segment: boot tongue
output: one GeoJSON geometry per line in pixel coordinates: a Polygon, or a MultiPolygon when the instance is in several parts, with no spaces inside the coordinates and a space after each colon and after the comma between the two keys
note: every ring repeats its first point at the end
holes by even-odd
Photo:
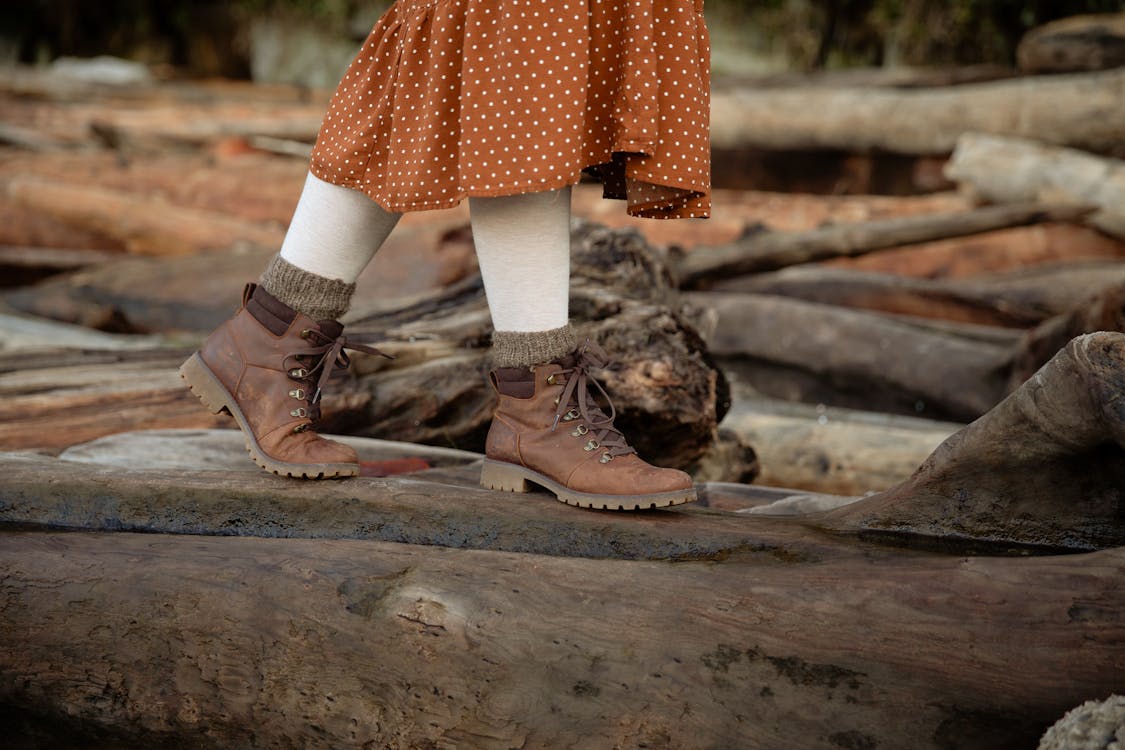
{"type": "Polygon", "coordinates": [[[322,334],[331,339],[338,339],[342,334],[344,328],[342,324],[337,321],[331,320],[319,320],[317,324],[322,334]]]}

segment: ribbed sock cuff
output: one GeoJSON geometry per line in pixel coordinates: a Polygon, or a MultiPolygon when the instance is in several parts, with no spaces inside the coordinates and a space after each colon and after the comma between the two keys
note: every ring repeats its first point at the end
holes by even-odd
{"type": "Polygon", "coordinates": [[[274,258],[261,276],[260,285],[271,295],[283,303],[315,320],[338,320],[349,308],[356,286],[337,279],[329,279],[304,270],[286,261],[279,255],[274,258]]]}
{"type": "Polygon", "coordinates": [[[576,335],[570,323],[562,327],[545,331],[527,332],[495,331],[492,338],[492,347],[493,366],[498,367],[528,367],[549,362],[563,357],[573,352],[577,346],[576,335]]]}

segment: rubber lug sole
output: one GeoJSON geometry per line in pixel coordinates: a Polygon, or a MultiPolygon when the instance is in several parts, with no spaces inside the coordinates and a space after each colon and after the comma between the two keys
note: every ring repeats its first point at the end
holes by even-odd
{"type": "Polygon", "coordinates": [[[578,492],[567,488],[539,473],[516,464],[485,459],[482,466],[480,485],[487,489],[517,493],[530,492],[529,484],[538,485],[553,493],[560,502],[579,507],[606,510],[643,510],[667,507],[693,502],[697,499],[695,487],[669,492],[638,495],[616,495],[578,492]]]}
{"type": "Polygon", "coordinates": [[[209,411],[216,414],[226,412],[234,418],[244,436],[247,450],[252,460],[260,467],[280,476],[309,479],[340,478],[358,476],[360,471],[359,464],[340,463],[302,464],[279,461],[266,455],[255,438],[247,420],[231,394],[207,366],[197,352],[181,365],[179,372],[189,389],[209,411]]]}

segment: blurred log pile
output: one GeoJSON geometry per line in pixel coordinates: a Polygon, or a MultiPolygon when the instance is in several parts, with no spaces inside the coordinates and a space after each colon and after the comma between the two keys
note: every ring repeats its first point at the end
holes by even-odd
{"type": "MultiPolygon", "coordinates": [[[[644,453],[657,460],[693,468],[701,478],[747,481],[761,471],[772,484],[854,494],[890,487],[957,426],[984,414],[1078,333],[1121,329],[1125,276],[1125,165],[1114,158],[1124,116],[1089,118],[1067,111],[1063,126],[1019,116],[1021,139],[1007,135],[998,111],[1042,111],[1055,88],[1078,86],[1090,106],[1121,107],[1121,73],[1113,71],[990,81],[871,79],[863,97],[898,97],[913,108],[944,100],[946,109],[993,112],[992,136],[963,132],[975,122],[907,117],[942,131],[940,143],[909,149],[930,158],[956,145],[945,174],[963,190],[906,196],[785,194],[717,189],[714,220],[706,222],[633,221],[586,184],[575,192],[575,213],[589,221],[575,228],[575,321],[619,356],[619,366],[605,374],[644,453]],[[687,399],[669,408],[643,395],[655,383],[687,399]],[[1079,139],[1057,135],[1064,125],[1101,134],[1079,139]],[[887,445],[888,419],[895,420],[903,439],[887,445]],[[1048,144],[1080,142],[1102,154],[1048,144]]],[[[0,390],[6,394],[0,446],[54,448],[137,427],[210,427],[222,423],[197,408],[173,376],[174,363],[236,306],[241,282],[253,279],[279,244],[305,175],[305,160],[326,99],[297,89],[221,82],[92,84],[41,71],[13,70],[0,75],[5,116],[0,131],[0,301],[6,312],[0,346],[0,390]]],[[[408,215],[361,280],[350,327],[401,354],[393,365],[361,360],[326,409],[328,429],[479,450],[491,403],[485,383],[458,371],[484,371],[489,328],[464,207],[434,214],[408,215]]],[[[810,88],[717,90],[716,162],[746,146],[770,145],[760,122],[726,108],[743,98],[837,96],[817,83],[810,88]]],[[[907,149],[889,142],[850,144],[810,134],[808,142],[771,144],[780,148],[907,149]]],[[[777,117],[781,131],[798,138],[801,118],[775,105],[752,108],[754,117],[777,117]]],[[[843,119],[820,116],[818,128],[829,128],[843,119]]]]}

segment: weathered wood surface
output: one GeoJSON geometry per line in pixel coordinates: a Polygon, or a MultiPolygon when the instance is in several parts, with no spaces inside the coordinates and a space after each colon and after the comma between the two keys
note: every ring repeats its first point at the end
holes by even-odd
{"type": "Polygon", "coordinates": [[[1094,334],[1076,340],[1008,401],[946,442],[911,479],[895,489],[830,511],[786,519],[699,507],[634,514],[575,512],[544,495],[516,496],[473,487],[477,467],[456,454],[447,466],[404,477],[312,483],[217,467],[126,469],[90,445],[60,459],[31,454],[0,455],[0,521],[25,530],[0,529],[0,625],[8,647],[0,652],[0,704],[39,737],[62,733],[124,744],[309,747],[524,746],[772,747],[798,736],[805,747],[1028,747],[1067,707],[1122,687],[1125,646],[1125,522],[1120,513],[1125,490],[1125,334],[1094,334]],[[1047,557],[964,558],[966,549],[1028,553],[1101,548],[1105,551],[1047,557]],[[933,547],[957,556],[872,545],[875,539],[933,547]],[[115,532],[50,534],[44,526],[115,532]]]}
{"type": "Polygon", "coordinates": [[[1062,73],[1103,70],[1125,65],[1125,12],[1074,16],[1049,23],[1032,30],[1022,38],[1017,49],[1017,61],[1021,70],[1032,73],[1062,73]]]}
{"type": "Polygon", "coordinates": [[[824,227],[801,233],[773,233],[751,232],[733,243],[710,247],[699,247],[679,260],[675,270],[683,287],[698,288],[716,280],[736,275],[755,273],[844,256],[857,256],[883,249],[938,239],[975,234],[1000,228],[1051,221],[1077,220],[1090,211],[1082,206],[1053,207],[1030,203],[1026,204],[987,207],[948,215],[903,217],[863,223],[824,227]]]}
{"type": "Polygon", "coordinates": [[[0,654],[0,698],[57,730],[79,726],[95,737],[168,747],[428,747],[781,747],[799,737],[802,747],[1028,748],[1057,715],[1090,696],[1120,690],[1125,560],[1120,551],[1027,560],[880,555],[865,549],[834,554],[832,562],[668,563],[586,560],[355,541],[171,538],[152,535],[5,533],[0,558],[6,648],[0,654]]]}
{"type": "Polygon", "coordinates": [[[983,414],[1005,395],[1013,354],[1012,339],[969,337],[902,318],[770,295],[709,292],[685,294],[685,299],[702,311],[699,324],[709,351],[732,376],[775,398],[967,422],[983,414]]]}
{"type": "Polygon", "coordinates": [[[982,274],[1008,272],[1037,265],[1065,263],[1088,260],[1125,260],[1125,240],[1116,238],[1090,227],[1072,224],[1050,223],[988,232],[983,234],[906,246],[852,258],[840,258],[823,261],[821,265],[923,278],[966,278],[982,274]]]}
{"type": "Polygon", "coordinates": [[[88,188],[37,179],[16,178],[8,182],[7,193],[20,207],[52,215],[60,221],[112,237],[131,252],[154,255],[184,255],[225,248],[241,243],[277,249],[285,235],[281,227],[243,221],[220,212],[174,206],[161,199],[123,191],[109,190],[103,187],[88,188]]]}
{"type": "MultiPolygon", "coordinates": [[[[1088,220],[1104,232],[1125,239],[1125,160],[1100,157],[1074,149],[1055,147],[1024,139],[976,133],[967,133],[958,139],[957,146],[946,168],[947,175],[981,199],[997,203],[1019,203],[1044,199],[1056,204],[1064,202],[1098,207],[1088,220]]],[[[1125,83],[1125,68],[1119,73],[1125,83]]],[[[1125,136],[1119,140],[1125,145],[1125,136]]]]}
{"type": "Polygon", "coordinates": [[[1024,335],[1015,351],[1008,390],[1014,390],[1031,376],[1071,339],[1082,334],[1098,331],[1125,331],[1125,283],[1120,283],[1095,292],[1067,313],[1049,319],[1024,335]]]}
{"type": "Polygon", "coordinates": [[[712,142],[719,148],[815,149],[826,148],[858,152],[878,150],[909,154],[941,154],[951,152],[959,135],[969,132],[1004,134],[1119,156],[1125,153],[1125,69],[1102,72],[1034,77],[949,87],[904,90],[857,88],[718,91],[712,101],[712,142]]]}
{"type": "Polygon", "coordinates": [[[1079,537],[1095,548],[1125,545],[1125,365],[1125,334],[1101,332],[1077,337],[1025,383],[990,412],[943,443],[910,480],[893,489],[829,513],[821,522],[871,535],[927,534],[938,542],[963,538],[1030,541],[1070,548],[1079,537]],[[1057,519],[1061,503],[1067,504],[1068,520],[1057,519]]]}
{"type": "Polygon", "coordinates": [[[731,409],[719,427],[739,435],[755,448],[760,470],[756,480],[764,485],[851,496],[888,489],[906,480],[938,445],[962,426],[953,423],[814,405],[772,401],[744,394],[733,399],[731,409]]]}
{"type": "MultiPolygon", "coordinates": [[[[982,275],[966,279],[922,279],[820,266],[802,266],[716,282],[713,286],[716,291],[780,295],[825,304],[983,325],[1028,328],[1084,305],[1089,297],[1125,284],[1125,263],[1109,261],[1088,261],[1068,264],[1044,264],[1005,273],[982,275]]],[[[1058,343],[1053,353],[1075,335],[1086,331],[1076,331],[1058,343]]]]}

